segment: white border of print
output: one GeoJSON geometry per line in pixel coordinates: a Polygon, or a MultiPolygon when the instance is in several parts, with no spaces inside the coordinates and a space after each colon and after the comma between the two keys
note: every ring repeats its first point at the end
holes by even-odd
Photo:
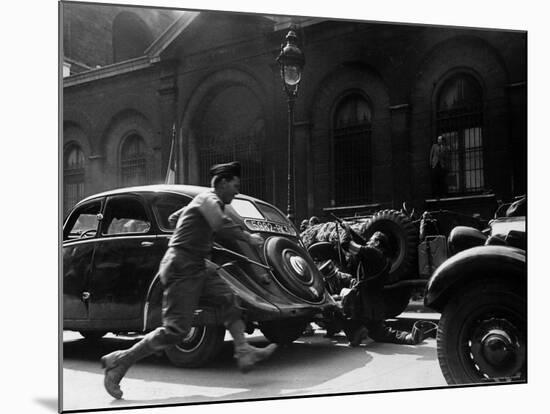
{"type": "MultiPolygon", "coordinates": [[[[3,254],[2,351],[4,380],[2,406],[4,412],[52,413],[57,410],[57,295],[57,264],[58,112],[57,60],[58,50],[58,0],[33,0],[7,3],[4,7],[2,76],[4,80],[2,95],[2,160],[0,164],[2,181],[3,254]]],[[[548,278],[543,266],[545,245],[541,238],[549,229],[542,216],[543,207],[548,206],[547,168],[549,151],[547,127],[548,97],[548,15],[537,2],[530,3],[505,0],[464,0],[453,5],[447,2],[427,0],[398,0],[372,3],[343,0],[329,3],[281,0],[265,4],[248,0],[223,1],[219,0],[120,0],[113,3],[295,15],[507,29],[528,30],[529,152],[529,344],[529,382],[526,386],[482,387],[297,399],[195,406],[125,410],[121,413],[213,413],[220,410],[240,413],[321,412],[363,411],[388,413],[401,411],[460,413],[489,409],[505,413],[522,411],[528,407],[537,407],[537,395],[543,396],[549,366],[546,345],[550,342],[541,304],[548,301],[548,278]]]]}

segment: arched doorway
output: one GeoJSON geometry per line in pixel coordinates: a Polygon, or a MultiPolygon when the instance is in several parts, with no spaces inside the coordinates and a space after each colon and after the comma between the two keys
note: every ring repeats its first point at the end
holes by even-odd
{"type": "Polygon", "coordinates": [[[371,177],[371,131],[372,115],[370,107],[366,99],[360,93],[349,93],[338,104],[334,113],[333,125],[334,193],[334,199],[337,206],[352,205],[368,201],[372,192],[370,187],[371,177]]]}
{"type": "Polygon", "coordinates": [[[214,164],[227,162],[235,160],[241,163],[242,168],[241,191],[246,194],[263,199],[266,193],[265,175],[262,149],[265,137],[265,123],[260,103],[252,92],[244,86],[236,85],[226,88],[215,96],[207,103],[201,119],[196,121],[196,139],[198,150],[199,171],[200,183],[207,186],[210,180],[209,169],[214,164]]]}

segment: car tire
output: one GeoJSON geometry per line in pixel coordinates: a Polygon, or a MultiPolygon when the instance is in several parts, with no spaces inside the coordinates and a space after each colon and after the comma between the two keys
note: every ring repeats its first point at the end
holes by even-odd
{"type": "Polygon", "coordinates": [[[175,366],[187,368],[193,368],[203,366],[218,355],[223,345],[225,334],[225,328],[221,326],[206,325],[208,326],[193,327],[185,338],[178,344],[170,347],[165,350],[167,357],[175,366]]]}
{"type": "Polygon", "coordinates": [[[459,291],[444,309],[438,325],[437,340],[437,355],[442,372],[448,384],[467,384],[474,383],[522,381],[526,380],[526,298],[523,290],[502,281],[487,281],[479,280],[463,290],[459,291]]]}
{"type": "Polygon", "coordinates": [[[367,240],[377,231],[384,233],[389,239],[391,254],[391,268],[386,283],[394,283],[405,278],[410,278],[417,274],[417,264],[418,232],[417,228],[408,216],[398,211],[389,209],[376,212],[369,221],[365,223],[360,232],[363,237],[367,240]]]}
{"type": "Polygon", "coordinates": [[[291,343],[300,337],[301,337],[308,323],[307,321],[299,320],[279,320],[275,321],[267,321],[259,323],[260,330],[266,339],[271,342],[279,344],[287,344],[291,343]]]}
{"type": "Polygon", "coordinates": [[[106,335],[108,333],[105,331],[79,331],[79,334],[84,337],[85,340],[90,341],[96,341],[100,339],[106,335]]]}
{"type": "Polygon", "coordinates": [[[272,268],[277,283],[288,292],[300,299],[312,303],[319,303],[323,301],[325,288],[324,281],[311,257],[303,248],[293,241],[284,237],[274,236],[266,240],[264,248],[264,254],[272,268]]]}

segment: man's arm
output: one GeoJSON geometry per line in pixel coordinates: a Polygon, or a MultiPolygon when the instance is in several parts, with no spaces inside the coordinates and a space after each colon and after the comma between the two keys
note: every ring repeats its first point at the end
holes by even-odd
{"type": "Polygon", "coordinates": [[[239,225],[233,222],[229,217],[225,216],[224,219],[224,224],[220,230],[227,234],[231,235],[232,238],[245,241],[250,244],[257,245],[262,245],[264,240],[260,235],[251,233],[245,230],[239,225]]]}
{"type": "Polygon", "coordinates": [[[263,244],[263,238],[256,234],[252,234],[245,230],[239,225],[233,222],[223,211],[221,201],[216,197],[206,197],[199,206],[199,210],[211,227],[215,233],[222,231],[225,233],[229,233],[233,238],[245,241],[252,244],[259,245],[263,244]]]}
{"type": "Polygon", "coordinates": [[[174,212],[169,216],[168,220],[169,224],[175,226],[179,218],[183,211],[184,211],[185,207],[182,208],[174,212]]]}

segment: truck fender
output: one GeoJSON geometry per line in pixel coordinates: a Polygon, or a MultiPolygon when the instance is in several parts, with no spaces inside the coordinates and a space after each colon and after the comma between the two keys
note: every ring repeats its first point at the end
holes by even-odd
{"type": "Polygon", "coordinates": [[[507,246],[478,246],[463,251],[448,259],[436,270],[427,283],[424,298],[424,305],[437,311],[442,310],[455,291],[473,280],[490,277],[498,278],[504,281],[517,283],[521,286],[525,286],[526,280],[526,255],[524,250],[507,246]]]}

